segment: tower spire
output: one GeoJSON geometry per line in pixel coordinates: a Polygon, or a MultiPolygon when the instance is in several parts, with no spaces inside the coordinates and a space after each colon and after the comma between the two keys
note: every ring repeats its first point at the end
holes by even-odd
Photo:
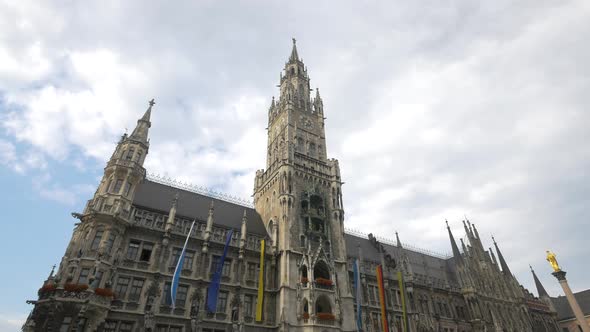
{"type": "Polygon", "coordinates": [[[498,257],[500,264],[502,268],[502,272],[507,275],[512,275],[504,258],[496,242],[494,237],[492,235],[492,238],[498,257]]]}
{"type": "Polygon", "coordinates": [[[544,297],[549,298],[549,296],[547,292],[538,278],[533,268],[529,265],[530,268],[534,279],[535,285],[536,286],[539,298],[543,298],[544,297]]]}
{"type": "Polygon", "coordinates": [[[291,55],[290,54],[289,60],[290,62],[299,61],[299,58],[296,46],[296,39],[294,38],[292,38],[293,44],[291,55]]]}
{"type": "Polygon", "coordinates": [[[140,141],[147,144],[148,136],[148,132],[151,125],[150,121],[152,108],[155,104],[154,98],[149,101],[147,110],[144,114],[137,122],[136,128],[133,131],[130,138],[140,141]]]}
{"type": "Polygon", "coordinates": [[[398,248],[402,248],[402,245],[397,231],[395,232],[396,238],[397,243],[396,244],[398,248]]]}
{"type": "Polygon", "coordinates": [[[451,230],[450,228],[447,220],[445,220],[449,236],[451,243],[453,254],[454,258],[459,262],[462,262],[462,257],[459,250],[451,230]]]}

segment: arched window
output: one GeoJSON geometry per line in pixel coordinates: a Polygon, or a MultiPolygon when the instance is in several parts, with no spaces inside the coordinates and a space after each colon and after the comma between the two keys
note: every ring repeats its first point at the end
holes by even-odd
{"type": "Polygon", "coordinates": [[[328,280],[330,280],[330,273],[329,268],[325,262],[321,260],[315,264],[314,269],[314,279],[316,279],[316,280],[320,278],[328,280]]]}
{"type": "Polygon", "coordinates": [[[323,204],[323,200],[321,196],[317,195],[312,195],[310,198],[310,208],[315,212],[320,215],[323,215],[324,208],[323,204]]]}
{"type": "Polygon", "coordinates": [[[307,271],[308,269],[306,265],[304,265],[300,268],[301,278],[301,283],[305,283],[304,284],[308,282],[308,273],[307,271]]]}
{"type": "Polygon", "coordinates": [[[325,295],[319,296],[316,302],[316,314],[323,313],[332,313],[330,301],[325,295]]]}

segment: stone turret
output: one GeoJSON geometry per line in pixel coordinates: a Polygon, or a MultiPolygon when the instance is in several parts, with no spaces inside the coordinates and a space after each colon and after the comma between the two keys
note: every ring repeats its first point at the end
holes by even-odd
{"type": "Polygon", "coordinates": [[[149,149],[149,144],[148,133],[151,126],[150,120],[152,108],[156,102],[152,100],[143,116],[137,122],[137,126],[129,137],[126,133],[122,136],[104,170],[104,174],[97,190],[93,198],[89,201],[85,210],[85,214],[90,213],[97,213],[111,215],[129,222],[131,206],[137,185],[145,178],[146,171],[143,165],[149,149]]]}
{"type": "Polygon", "coordinates": [[[511,272],[496,242],[494,237],[492,237],[493,241],[498,257],[502,271],[505,275],[512,276],[511,272]]]}

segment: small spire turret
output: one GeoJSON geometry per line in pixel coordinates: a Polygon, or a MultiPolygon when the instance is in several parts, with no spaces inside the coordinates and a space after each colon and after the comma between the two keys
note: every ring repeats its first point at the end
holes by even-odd
{"type": "Polygon", "coordinates": [[[467,256],[468,252],[467,248],[462,238],[460,238],[460,240],[462,247],[463,252],[464,252],[467,256]]]}
{"type": "Polygon", "coordinates": [[[496,257],[491,247],[489,249],[490,256],[493,263],[493,265],[494,263],[497,267],[498,263],[496,259],[496,257]]]}
{"type": "Polygon", "coordinates": [[[510,275],[512,275],[504,258],[496,242],[494,237],[492,235],[492,239],[500,262],[500,266],[502,267],[502,272],[506,275],[512,276],[510,275]]]}
{"type": "Polygon", "coordinates": [[[142,117],[137,121],[137,125],[131,134],[130,138],[137,140],[144,143],[148,143],[148,132],[151,125],[150,121],[152,108],[155,104],[154,99],[153,99],[147,104],[149,104],[148,108],[142,117]]]}
{"type": "Polygon", "coordinates": [[[396,245],[398,248],[402,248],[402,245],[397,231],[395,232],[396,238],[396,245]]]}
{"type": "Polygon", "coordinates": [[[462,263],[463,261],[462,257],[455,240],[447,220],[445,220],[449,236],[451,243],[453,254],[454,257],[457,261],[462,263]]]}
{"type": "Polygon", "coordinates": [[[294,38],[292,38],[293,44],[291,55],[290,54],[289,61],[292,62],[299,61],[299,58],[296,46],[296,39],[294,38]]]}
{"type": "Polygon", "coordinates": [[[549,299],[549,296],[547,292],[542,284],[538,278],[533,268],[529,265],[530,268],[533,275],[534,280],[537,291],[539,298],[545,298],[549,299]]]}

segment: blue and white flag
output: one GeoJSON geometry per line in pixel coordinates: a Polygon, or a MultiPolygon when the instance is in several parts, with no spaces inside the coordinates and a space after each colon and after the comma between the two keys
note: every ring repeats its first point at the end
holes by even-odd
{"type": "Polygon", "coordinates": [[[358,331],[362,331],[362,320],[361,309],[362,295],[360,275],[360,271],[359,260],[355,259],[353,264],[354,282],[357,312],[356,322],[358,331]]]}
{"type": "Polygon", "coordinates": [[[172,310],[175,306],[176,295],[179,283],[179,280],[182,269],[185,253],[188,243],[190,237],[196,220],[192,224],[188,234],[184,245],[178,260],[172,280],[170,291],[170,295],[172,310]]]}
{"type": "Polygon", "coordinates": [[[224,249],[222,255],[217,263],[217,268],[213,276],[210,284],[208,288],[207,297],[206,308],[208,312],[216,312],[216,306],[219,290],[222,272],[230,241],[233,233],[233,229],[230,229],[228,233],[224,249]]]}

